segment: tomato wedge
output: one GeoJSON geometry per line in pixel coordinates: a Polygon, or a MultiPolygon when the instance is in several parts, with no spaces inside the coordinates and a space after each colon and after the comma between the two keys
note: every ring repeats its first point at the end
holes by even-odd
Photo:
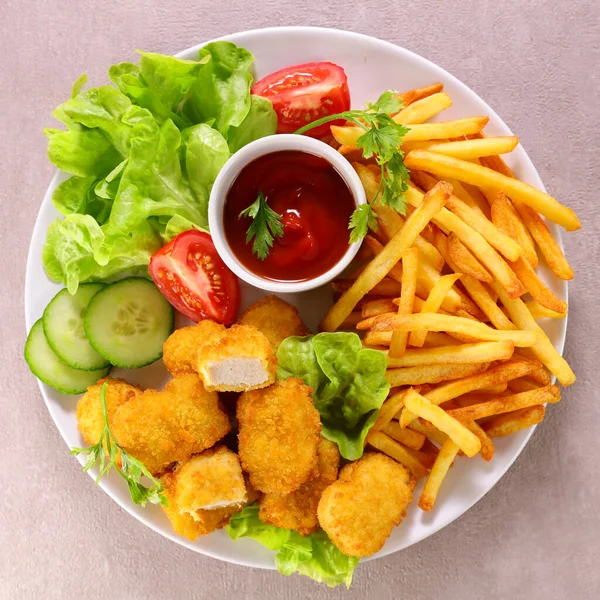
{"type": "MultiPolygon", "coordinates": [[[[326,116],[348,110],[350,106],[350,96],[346,74],[340,66],[329,62],[313,62],[284,68],[263,78],[253,86],[252,93],[267,98],[271,101],[278,116],[278,133],[292,133],[304,125],[326,116]]],[[[342,120],[330,122],[311,130],[306,134],[315,137],[322,137],[328,134],[332,124],[343,124],[342,120]]]]}
{"type": "Polygon", "coordinates": [[[209,234],[194,229],[179,234],[152,256],[149,266],[149,272],[155,284],[163,295],[175,309],[196,322],[205,319],[211,319],[229,326],[236,318],[240,302],[239,280],[228,268],[218,254],[209,234]]]}

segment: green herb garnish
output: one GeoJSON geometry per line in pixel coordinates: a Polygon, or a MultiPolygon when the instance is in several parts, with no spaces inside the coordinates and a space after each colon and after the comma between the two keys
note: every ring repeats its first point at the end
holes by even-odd
{"type": "Polygon", "coordinates": [[[93,446],[86,448],[71,448],[71,455],[76,456],[80,454],[85,454],[89,455],[82,468],[86,472],[97,465],[99,474],[96,479],[96,483],[114,467],[119,474],[127,483],[132,500],[135,504],[145,507],[147,502],[167,506],[167,500],[163,492],[163,485],[158,479],[154,478],[142,463],[132,456],[128,454],[120,447],[109,428],[106,404],[106,390],[109,382],[104,382],[101,389],[100,396],[103,420],[103,429],[99,441],[93,446]],[[146,476],[152,484],[149,488],[140,483],[141,476],[146,476]],[[120,455],[121,466],[117,463],[120,455]]]}
{"type": "Polygon", "coordinates": [[[406,204],[404,193],[408,188],[409,172],[404,163],[404,154],[400,148],[404,137],[409,130],[406,126],[395,122],[391,116],[402,108],[402,103],[397,97],[397,92],[388,90],[374,103],[367,103],[367,110],[351,110],[324,117],[297,130],[295,134],[302,134],[325,123],[341,119],[345,119],[365,131],[356,141],[357,148],[361,149],[364,158],[368,159],[374,156],[381,170],[381,178],[379,187],[374,197],[369,200],[370,204],[369,208],[359,207],[352,216],[349,227],[352,231],[350,241],[354,242],[364,238],[369,227],[376,229],[375,213],[371,204],[377,199],[380,204],[391,207],[402,214],[406,214],[406,204]]]}
{"type": "Polygon", "coordinates": [[[269,253],[271,247],[273,246],[274,238],[283,236],[282,216],[269,207],[263,193],[259,192],[257,199],[247,208],[240,212],[238,218],[248,217],[253,219],[253,220],[247,231],[246,240],[246,244],[253,240],[252,253],[256,255],[260,260],[264,260],[269,253]]]}

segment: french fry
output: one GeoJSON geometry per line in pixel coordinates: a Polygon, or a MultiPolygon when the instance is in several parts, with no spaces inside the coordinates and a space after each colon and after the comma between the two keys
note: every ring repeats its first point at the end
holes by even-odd
{"type": "MultiPolygon", "coordinates": [[[[410,425],[407,429],[415,431],[424,435],[429,439],[433,441],[441,446],[448,440],[448,436],[444,433],[432,426],[426,427],[421,419],[416,418],[410,425]]],[[[423,449],[421,450],[425,451],[425,443],[423,449]]]]}
{"type": "Polygon", "coordinates": [[[509,386],[511,391],[514,393],[518,393],[535,390],[540,387],[538,384],[526,378],[519,378],[510,382],[509,386]]]}
{"type": "MultiPolygon", "coordinates": [[[[418,261],[418,274],[416,292],[419,297],[422,296],[426,298],[435,284],[441,277],[436,269],[428,263],[424,261],[418,261]]],[[[442,307],[450,312],[456,311],[458,307],[462,305],[462,300],[456,289],[450,289],[442,303],[442,307]]],[[[372,236],[368,235],[365,238],[365,243],[372,251],[374,255],[380,254],[383,250],[384,246],[372,236]]],[[[389,273],[389,277],[401,284],[402,280],[402,265],[398,263],[392,267],[389,273]]],[[[396,285],[393,289],[398,289],[398,296],[401,292],[401,287],[396,285]]],[[[387,293],[382,293],[382,295],[390,295],[387,293]]]]}
{"type": "Polygon", "coordinates": [[[454,381],[450,381],[429,391],[424,393],[425,397],[434,404],[438,405],[473,391],[479,390],[507,382],[517,378],[529,375],[536,367],[534,364],[510,360],[499,364],[482,373],[470,375],[454,381]]]}
{"type": "Polygon", "coordinates": [[[481,362],[489,362],[508,359],[513,355],[514,345],[511,341],[501,341],[499,342],[484,342],[451,346],[444,346],[435,348],[415,349],[408,349],[401,358],[396,358],[388,354],[388,368],[411,367],[436,364],[471,364],[481,362]]]}
{"type": "MultiPolygon", "coordinates": [[[[423,140],[446,139],[480,132],[485,126],[489,120],[489,117],[479,116],[481,117],[471,117],[450,121],[446,121],[431,123],[425,123],[412,125],[410,129],[405,135],[403,139],[404,142],[419,140],[423,140]]],[[[355,126],[341,126],[331,125],[331,133],[338,143],[345,146],[356,147],[356,141],[365,133],[362,128],[355,126]]]]}
{"type": "Polygon", "coordinates": [[[448,435],[468,457],[472,457],[481,450],[481,443],[477,436],[470,431],[460,422],[442,409],[435,405],[412,389],[410,389],[407,393],[404,399],[405,407],[416,415],[429,421],[438,429],[448,435]]]}
{"type": "MultiPolygon", "coordinates": [[[[378,232],[380,232],[389,240],[399,231],[404,224],[405,220],[398,212],[387,206],[383,206],[377,203],[376,208],[378,227],[378,232]]],[[[379,187],[380,174],[375,174],[373,171],[361,164],[357,163],[352,165],[358,174],[365,191],[366,195],[369,200],[377,194],[379,187]]],[[[416,240],[415,244],[424,259],[429,262],[438,272],[443,267],[444,261],[437,249],[420,235],[416,240]]]]}
{"type": "Polygon", "coordinates": [[[551,376],[548,370],[544,367],[542,363],[536,359],[524,356],[517,352],[516,351],[512,358],[512,362],[522,362],[531,365],[531,370],[527,376],[541,386],[545,386],[551,384],[551,376]]]}
{"type": "Polygon", "coordinates": [[[431,511],[435,503],[442,483],[459,451],[459,446],[450,439],[444,443],[437,456],[433,466],[429,474],[419,500],[418,505],[423,511],[431,511]]]}
{"type": "MultiPolygon", "coordinates": [[[[471,298],[482,311],[494,326],[498,329],[516,329],[514,325],[507,317],[497,305],[495,300],[491,296],[487,288],[483,286],[480,282],[467,275],[463,275],[461,281],[471,298]]],[[[438,231],[435,240],[436,246],[440,251],[445,260],[453,270],[458,271],[458,266],[451,260],[447,247],[447,237],[440,231],[438,231]]]]}
{"type": "Polygon", "coordinates": [[[364,303],[361,308],[361,314],[364,319],[388,312],[394,312],[397,310],[397,306],[392,299],[383,299],[370,300],[364,303]]]}
{"type": "Polygon", "coordinates": [[[431,85],[406,91],[401,93],[396,96],[401,102],[404,107],[405,107],[419,100],[440,92],[443,90],[443,83],[437,83],[431,85]]]}
{"type": "Polygon", "coordinates": [[[408,367],[395,369],[391,369],[386,372],[386,377],[391,386],[398,386],[419,385],[429,383],[435,383],[464,377],[485,371],[488,367],[490,363],[472,363],[470,364],[430,365],[415,367],[408,367]]]}
{"type": "MultiPolygon", "coordinates": [[[[476,188],[473,188],[469,191],[462,183],[455,179],[450,178],[446,178],[446,181],[452,185],[454,195],[465,203],[473,210],[481,214],[487,218],[490,214],[489,207],[486,200],[476,188]],[[473,196],[472,190],[476,190],[478,197],[473,196]]],[[[423,172],[416,172],[417,175],[423,174],[428,175],[423,172]]]]}
{"type": "Polygon", "coordinates": [[[537,320],[538,319],[545,318],[562,319],[566,318],[567,310],[563,313],[559,313],[551,310],[543,306],[534,300],[535,301],[529,301],[525,303],[532,317],[537,320]]]}
{"type": "Polygon", "coordinates": [[[508,312],[512,321],[516,326],[529,331],[536,332],[538,336],[538,340],[531,348],[534,353],[537,357],[557,378],[560,383],[564,386],[574,383],[576,379],[575,375],[566,361],[562,358],[545,333],[538,325],[521,299],[511,299],[501,287],[496,284],[493,284],[496,290],[502,303],[508,312]]]}
{"type": "MultiPolygon", "coordinates": [[[[574,273],[563,252],[539,214],[525,203],[518,199],[512,198],[513,204],[520,216],[524,224],[535,241],[551,269],[558,278],[565,280],[573,279],[574,273]]],[[[514,174],[499,156],[482,158],[481,164],[498,172],[507,177],[514,178],[514,174]]]]}
{"type": "MultiPolygon", "coordinates": [[[[447,205],[447,209],[455,214],[459,217],[468,225],[481,234],[489,244],[509,260],[515,260],[521,255],[522,250],[519,244],[505,232],[501,231],[497,226],[486,217],[479,212],[475,211],[464,202],[453,194],[448,200],[447,205]]],[[[427,173],[420,172],[415,176],[423,189],[428,190],[435,184],[436,179],[427,173]]]]}
{"type": "Polygon", "coordinates": [[[492,394],[496,395],[502,393],[507,389],[508,385],[507,383],[501,383],[483,387],[478,391],[482,394],[492,394]]]}
{"type": "Polygon", "coordinates": [[[539,423],[543,420],[545,413],[545,407],[542,405],[538,406],[536,405],[525,408],[497,416],[483,424],[482,428],[490,438],[507,436],[525,428],[530,427],[539,423]]]}
{"type": "Polygon", "coordinates": [[[408,468],[417,479],[427,476],[428,470],[410,453],[407,448],[380,431],[378,432],[369,439],[369,444],[373,447],[401,463],[408,468]]]}
{"type": "Polygon", "coordinates": [[[439,92],[413,102],[398,112],[393,118],[395,122],[405,125],[409,125],[423,123],[452,105],[452,100],[445,92],[439,92]]]}
{"type": "Polygon", "coordinates": [[[407,152],[414,149],[421,149],[446,155],[463,160],[470,160],[481,157],[509,153],[519,144],[519,138],[515,136],[499,136],[476,139],[470,139],[457,141],[409,142],[404,150],[407,152]]]}
{"type": "Polygon", "coordinates": [[[511,267],[534,299],[542,306],[554,312],[562,314],[567,313],[567,304],[556,296],[541,280],[534,269],[528,261],[522,257],[514,263],[511,263],[511,267]]]}
{"type": "Polygon", "coordinates": [[[481,444],[480,456],[488,463],[493,458],[495,449],[492,441],[490,437],[480,425],[473,421],[465,423],[465,425],[471,432],[477,436],[481,444]]]}
{"type": "MultiPolygon", "coordinates": [[[[515,210],[512,204],[503,191],[499,191],[496,195],[491,205],[491,215],[493,224],[501,231],[513,240],[520,246],[523,256],[534,269],[538,264],[538,257],[530,234],[515,210]]],[[[507,257],[513,261],[517,259],[507,257]]]]}
{"type": "MultiPolygon", "coordinates": [[[[435,313],[440,309],[444,299],[452,288],[454,284],[459,278],[460,274],[455,273],[443,276],[437,281],[420,310],[421,313],[435,313]]],[[[421,331],[413,331],[408,340],[411,346],[422,347],[427,336],[427,330],[421,331]]],[[[390,356],[394,358],[401,356],[402,354],[392,352],[395,336],[405,334],[405,337],[401,338],[404,342],[404,348],[406,345],[406,332],[400,331],[394,331],[390,348],[390,356]]],[[[412,310],[405,310],[401,312],[399,305],[398,315],[405,314],[411,314],[412,310]]]]}
{"type": "Polygon", "coordinates": [[[424,344],[424,348],[429,348],[448,347],[460,345],[461,342],[442,332],[429,332],[424,344]]]}
{"type": "Polygon", "coordinates": [[[380,410],[376,421],[368,432],[366,440],[367,442],[378,432],[385,428],[392,420],[397,413],[401,410],[404,405],[404,398],[407,390],[403,390],[392,395],[386,399],[380,410]]]}
{"type": "MultiPolygon", "coordinates": [[[[400,283],[390,278],[384,278],[366,292],[365,296],[378,296],[392,298],[399,296],[401,289],[400,283]]],[[[332,280],[331,285],[333,290],[342,294],[346,292],[355,284],[357,280],[345,279],[332,280]]]]}
{"type": "Polygon", "coordinates": [[[396,420],[391,420],[382,430],[385,434],[406,446],[409,448],[416,450],[421,450],[426,439],[425,435],[410,429],[405,428],[404,430],[396,420]]]}
{"type": "Polygon", "coordinates": [[[422,329],[429,331],[435,331],[454,332],[481,340],[494,341],[510,340],[517,346],[528,347],[534,346],[538,340],[539,336],[534,330],[496,330],[491,328],[483,323],[460,317],[430,313],[420,313],[411,315],[393,315],[389,316],[381,315],[377,317],[371,331],[391,331],[395,330],[406,331],[415,331],[422,329]]]}
{"type": "Polygon", "coordinates": [[[560,203],[550,195],[518,180],[507,177],[486,167],[439,154],[421,150],[413,150],[406,155],[405,162],[407,168],[427,171],[439,177],[452,177],[482,188],[488,188],[501,189],[513,199],[520,200],[552,221],[562,226],[568,231],[573,231],[580,228],[581,224],[574,211],[560,203]]]}
{"type": "Polygon", "coordinates": [[[448,237],[448,252],[453,262],[457,267],[458,272],[465,274],[477,280],[492,283],[492,277],[488,272],[462,243],[452,231],[448,237]]]}
{"type": "MultiPolygon", "coordinates": [[[[486,402],[448,411],[448,415],[462,422],[467,422],[472,421],[545,403],[555,403],[560,401],[560,391],[557,385],[551,385],[540,388],[511,395],[489,400],[486,402]]],[[[409,398],[409,392],[405,397],[405,405],[411,407],[407,402],[409,398]]]]}
{"type": "MultiPolygon", "coordinates": [[[[402,256],[402,270],[401,294],[398,306],[397,313],[401,315],[412,314],[414,306],[414,302],[417,283],[418,267],[418,250],[414,247],[405,252],[402,256]]],[[[403,355],[406,349],[408,333],[397,331],[392,334],[389,351],[390,356],[395,357],[399,357],[403,355]]]]}
{"type": "MultiPolygon", "coordinates": [[[[375,315],[361,320],[355,325],[356,331],[368,331],[372,326],[375,320],[378,315],[375,315]]],[[[391,311],[387,313],[379,313],[382,314],[386,314],[390,315],[397,314],[396,311],[392,312],[391,311]]]]}
{"type": "Polygon", "coordinates": [[[385,277],[398,261],[403,253],[411,247],[424,227],[443,207],[451,192],[450,186],[442,182],[429,192],[420,207],[411,214],[400,231],[390,240],[381,253],[370,262],[349,289],[343,293],[340,298],[329,311],[321,324],[321,331],[335,331],[355,307],[357,303],[385,277]]]}
{"type": "Polygon", "coordinates": [[[412,125],[410,129],[404,137],[403,141],[406,142],[422,140],[434,140],[447,139],[451,138],[479,132],[483,129],[489,120],[487,116],[476,116],[456,120],[412,125]]]}
{"type": "MultiPolygon", "coordinates": [[[[433,222],[446,233],[454,232],[459,238],[473,253],[493,276],[507,291],[511,297],[518,297],[525,293],[525,289],[514,273],[494,248],[485,240],[481,234],[467,224],[458,216],[444,208],[433,218],[433,222]]],[[[410,185],[405,195],[407,200],[412,206],[419,206],[423,198],[422,193],[413,186],[410,185]]]]}

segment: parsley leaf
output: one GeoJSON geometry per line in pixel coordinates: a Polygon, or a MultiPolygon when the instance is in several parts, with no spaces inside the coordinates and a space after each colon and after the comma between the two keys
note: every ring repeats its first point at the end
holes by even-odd
{"type": "Polygon", "coordinates": [[[362,204],[352,213],[348,228],[351,229],[350,239],[350,243],[358,242],[366,236],[369,228],[376,230],[377,227],[376,214],[373,208],[372,204],[362,204]]]}
{"type": "Polygon", "coordinates": [[[140,461],[125,452],[118,444],[109,428],[106,404],[106,391],[108,387],[108,382],[104,382],[101,389],[100,396],[103,420],[103,428],[100,438],[96,444],[87,448],[71,448],[71,455],[88,454],[87,458],[83,466],[85,472],[96,466],[98,467],[98,475],[96,479],[96,483],[114,467],[119,474],[127,483],[133,503],[145,507],[148,502],[167,506],[167,500],[163,492],[163,484],[153,476],[140,461]],[[142,476],[146,476],[152,485],[146,488],[141,482],[142,476]],[[120,458],[121,465],[118,464],[120,458]]]}
{"type": "Polygon", "coordinates": [[[253,219],[253,220],[247,231],[246,240],[247,244],[254,239],[252,251],[260,260],[264,260],[268,255],[271,247],[273,246],[274,238],[283,236],[282,216],[269,207],[263,193],[259,192],[257,199],[247,208],[240,212],[238,218],[248,217],[253,219]]]}
{"type": "Polygon", "coordinates": [[[404,163],[404,155],[400,148],[404,137],[410,128],[395,122],[391,115],[396,113],[403,107],[395,91],[388,90],[382,94],[375,103],[367,103],[367,110],[352,110],[324,117],[297,130],[295,134],[301,134],[324,123],[344,118],[365,131],[356,141],[357,148],[361,150],[364,158],[374,158],[381,171],[380,185],[374,197],[369,199],[370,204],[369,209],[361,206],[352,215],[349,227],[352,231],[350,238],[351,243],[365,237],[369,227],[376,228],[375,211],[373,205],[376,200],[379,204],[388,206],[402,214],[406,214],[406,203],[404,194],[408,188],[409,172],[404,163]]]}

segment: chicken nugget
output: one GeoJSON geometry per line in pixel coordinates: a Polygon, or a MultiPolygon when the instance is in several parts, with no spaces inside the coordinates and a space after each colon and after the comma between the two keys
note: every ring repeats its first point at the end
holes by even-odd
{"type": "Polygon", "coordinates": [[[202,509],[209,510],[231,506],[238,506],[247,500],[246,487],[238,457],[235,453],[224,446],[219,446],[192,457],[179,465],[173,474],[175,479],[174,492],[175,501],[181,512],[189,513],[193,518],[195,512],[202,509]]]}
{"type": "Polygon", "coordinates": [[[229,522],[230,516],[242,509],[238,506],[233,506],[211,510],[197,510],[193,516],[189,513],[181,512],[175,500],[173,490],[175,477],[173,473],[168,473],[161,478],[163,485],[163,492],[167,500],[167,506],[162,507],[174,530],[178,534],[187,538],[192,541],[196,540],[200,536],[207,535],[225,526],[229,522]]]}
{"type": "Polygon", "coordinates": [[[192,373],[196,372],[197,355],[199,346],[214,336],[220,336],[225,329],[224,326],[211,320],[204,320],[194,325],[181,328],[174,331],[165,342],[163,346],[163,361],[167,369],[172,376],[185,373],[192,373]]]}
{"type": "Polygon", "coordinates": [[[265,494],[260,501],[260,508],[259,517],[265,523],[285,529],[297,531],[303,535],[307,535],[316,531],[319,527],[317,512],[318,503],[324,490],[337,479],[340,459],[340,455],[336,444],[323,438],[320,442],[318,448],[318,476],[301,485],[297,491],[285,495],[265,494]]]}
{"type": "Polygon", "coordinates": [[[321,526],[336,547],[347,556],[362,557],[371,555],[380,550],[396,525],[400,524],[408,505],[412,500],[415,480],[407,469],[386,455],[375,453],[366,453],[358,461],[348,464],[342,469],[338,480],[325,489],[318,504],[318,518],[321,526]]]}
{"type": "Polygon", "coordinates": [[[112,431],[120,446],[127,452],[142,462],[151,473],[160,473],[169,463],[186,460],[193,454],[201,452],[211,447],[231,430],[231,425],[227,416],[220,406],[217,394],[206,390],[196,374],[185,374],[175,378],[167,385],[164,391],[147,390],[120,407],[114,416],[112,431]]]}
{"type": "Polygon", "coordinates": [[[256,302],[246,309],[238,320],[238,324],[254,326],[266,336],[275,353],[283,340],[291,336],[304,336],[310,333],[303,322],[296,307],[274,295],[269,295],[256,302]]]}
{"type": "Polygon", "coordinates": [[[299,379],[290,378],[286,380],[278,380],[271,386],[265,389],[246,392],[239,397],[237,408],[239,454],[242,466],[247,473],[254,488],[265,493],[287,494],[295,491],[313,475],[317,462],[317,449],[319,444],[321,427],[320,416],[313,404],[310,388],[299,379]]]}
{"type": "Polygon", "coordinates": [[[262,333],[252,326],[233,325],[230,329],[223,330],[220,334],[215,334],[203,340],[198,350],[197,359],[197,370],[207,389],[217,391],[234,391],[238,392],[263,388],[271,384],[275,378],[276,358],[270,343],[262,333]]]}
{"type": "Polygon", "coordinates": [[[103,383],[108,382],[105,398],[107,415],[109,426],[111,426],[115,414],[119,408],[133,398],[143,393],[140,389],[121,379],[104,378],[98,381],[95,385],[89,386],[87,392],[79,399],[76,409],[76,417],[79,431],[84,439],[92,446],[98,443],[104,426],[104,421],[100,396],[103,383]]]}

